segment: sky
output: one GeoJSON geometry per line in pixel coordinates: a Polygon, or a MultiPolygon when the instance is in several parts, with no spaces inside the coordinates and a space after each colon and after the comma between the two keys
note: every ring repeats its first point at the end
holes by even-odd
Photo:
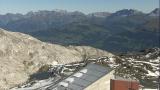
{"type": "Polygon", "coordinates": [[[113,12],[123,9],[136,9],[147,13],[158,7],[159,7],[159,0],[0,0],[0,14],[13,13],[20,13],[24,14],[30,11],[46,10],[50,10],[59,9],[70,11],[80,11],[84,13],[99,12],[105,11],[114,13],[113,12]]]}

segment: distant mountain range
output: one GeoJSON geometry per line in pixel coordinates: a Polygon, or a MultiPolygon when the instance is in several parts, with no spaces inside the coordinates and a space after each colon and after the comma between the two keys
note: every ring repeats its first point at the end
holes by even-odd
{"type": "Polygon", "coordinates": [[[149,13],[144,13],[140,11],[131,9],[125,9],[118,11],[114,13],[104,12],[98,12],[87,14],[87,15],[81,12],[76,11],[74,12],[70,12],[63,10],[46,11],[30,12],[24,15],[20,14],[13,14],[9,13],[5,15],[0,15],[0,27],[11,31],[27,33],[43,41],[64,45],[87,45],[113,52],[122,52],[135,51],[143,49],[148,48],[159,46],[160,31],[159,26],[159,15],[160,9],[156,7],[156,9],[152,11],[149,13]]]}

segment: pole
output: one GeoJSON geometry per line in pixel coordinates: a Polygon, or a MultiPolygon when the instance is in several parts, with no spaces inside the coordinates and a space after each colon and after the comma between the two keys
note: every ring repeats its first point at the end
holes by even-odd
{"type": "MultiPolygon", "coordinates": [[[[132,90],[132,68],[133,66],[131,62],[130,71],[130,90],[132,90]]],[[[133,58],[133,57],[132,56],[132,58],[133,58]]]]}
{"type": "MultiPolygon", "coordinates": [[[[159,70],[158,82],[158,90],[160,90],[160,59],[159,61],[159,68],[158,72],[159,70]]],[[[160,29],[160,10],[159,12],[158,18],[159,24],[159,31],[160,29]]],[[[160,8],[160,0],[159,2],[159,6],[158,11],[160,8]]],[[[159,39],[160,39],[160,33],[159,35],[159,39]]],[[[160,41],[159,40],[159,45],[160,45],[160,41]]]]}
{"type": "Polygon", "coordinates": [[[159,63],[159,71],[158,82],[158,90],[160,90],[160,61],[159,63]]]}
{"type": "MultiPolygon", "coordinates": [[[[159,68],[158,72],[159,70],[158,83],[158,90],[160,90],[160,59],[159,61],[159,68]]],[[[158,11],[159,9],[158,16],[158,20],[159,22],[158,21],[159,27],[159,31],[160,29],[160,9],[159,11],[160,7],[160,0],[159,2],[159,6],[158,11]]],[[[158,32],[159,38],[160,41],[160,34],[158,32]]],[[[159,40],[159,44],[160,46],[160,42],[159,40]]]]}

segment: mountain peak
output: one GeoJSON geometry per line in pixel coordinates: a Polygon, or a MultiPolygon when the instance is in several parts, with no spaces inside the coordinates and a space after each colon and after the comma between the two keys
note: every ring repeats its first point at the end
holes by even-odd
{"type": "Polygon", "coordinates": [[[31,11],[26,14],[28,16],[41,15],[46,15],[56,13],[62,14],[66,14],[67,12],[68,11],[56,9],[51,11],[45,10],[40,10],[35,12],[31,11]]]}
{"type": "Polygon", "coordinates": [[[113,16],[124,16],[122,17],[129,16],[139,14],[143,13],[142,12],[134,9],[124,9],[119,11],[118,11],[113,14],[113,16]]]}
{"type": "Polygon", "coordinates": [[[31,11],[26,14],[26,16],[30,17],[39,15],[44,16],[46,16],[51,15],[51,16],[55,15],[59,16],[64,15],[79,15],[77,16],[85,15],[81,12],[77,11],[71,12],[67,12],[69,11],[56,9],[51,11],[45,10],[40,10],[36,12],[31,11]]]}
{"type": "Polygon", "coordinates": [[[154,9],[151,13],[150,11],[149,16],[160,16],[160,8],[158,8],[154,9]]]}

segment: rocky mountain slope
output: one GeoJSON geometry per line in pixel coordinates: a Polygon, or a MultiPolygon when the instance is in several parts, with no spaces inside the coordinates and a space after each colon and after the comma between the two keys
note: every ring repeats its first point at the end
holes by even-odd
{"type": "Polygon", "coordinates": [[[53,88],[57,87],[56,86],[56,84],[65,78],[70,76],[71,75],[75,72],[86,66],[86,65],[90,63],[94,63],[105,66],[110,67],[113,69],[115,69],[115,74],[114,72],[115,77],[122,77],[128,79],[130,79],[131,78],[140,82],[140,84],[144,86],[144,88],[151,88],[155,90],[158,90],[156,89],[158,86],[158,78],[160,74],[159,72],[160,58],[160,48],[153,48],[149,49],[143,50],[139,52],[133,52],[125,54],[121,54],[111,57],[106,57],[90,58],[85,60],[85,61],[73,63],[50,66],[45,71],[37,73],[38,75],[39,73],[39,77],[36,77],[36,75],[32,76],[32,80],[25,84],[21,85],[17,87],[12,88],[12,90],[35,90],[39,89],[46,90],[58,90],[53,88]],[[43,76],[41,75],[42,73],[43,75],[43,76]]]}
{"type": "Polygon", "coordinates": [[[116,60],[117,65],[118,63],[118,67],[116,67],[116,75],[122,76],[124,77],[128,77],[135,78],[140,81],[141,85],[145,86],[143,87],[153,88],[157,88],[158,86],[158,78],[160,75],[160,48],[153,48],[149,49],[142,50],[139,52],[135,52],[124,54],[118,55],[118,56],[116,60]]]}
{"type": "Polygon", "coordinates": [[[114,13],[102,12],[98,12],[89,14],[85,14],[81,12],[76,11],[74,12],[70,12],[63,10],[58,10],[48,11],[46,10],[34,12],[30,12],[24,15],[20,14],[12,14],[0,15],[0,27],[4,28],[11,31],[21,32],[29,34],[41,40],[42,41],[57,44],[69,46],[67,45],[85,45],[94,47],[112,52],[120,52],[137,51],[142,49],[155,47],[159,47],[159,41],[158,39],[160,38],[159,31],[160,33],[159,24],[159,8],[155,9],[149,13],[144,13],[140,11],[131,9],[125,9],[118,11],[114,13]]]}
{"type": "Polygon", "coordinates": [[[15,86],[24,83],[31,77],[29,76],[37,72],[40,68],[45,66],[46,65],[51,65],[64,64],[69,63],[82,61],[88,58],[94,57],[107,56],[111,57],[114,55],[105,51],[86,46],[79,46],[75,47],[73,46],[65,47],[60,45],[45,43],[38,40],[32,37],[31,36],[16,32],[9,32],[5,30],[1,29],[0,30],[0,72],[1,70],[0,77],[0,90],[8,89],[15,86]]]}

